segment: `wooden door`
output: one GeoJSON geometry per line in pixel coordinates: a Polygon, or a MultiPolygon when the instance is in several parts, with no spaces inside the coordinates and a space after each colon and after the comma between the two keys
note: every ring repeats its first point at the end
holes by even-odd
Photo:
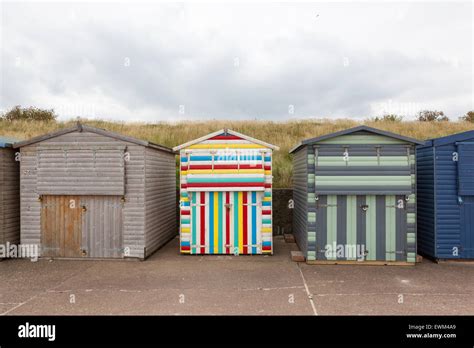
{"type": "Polygon", "coordinates": [[[41,235],[42,257],[82,257],[81,245],[82,233],[82,208],[79,196],[58,196],[47,195],[42,196],[41,217],[41,235]]]}

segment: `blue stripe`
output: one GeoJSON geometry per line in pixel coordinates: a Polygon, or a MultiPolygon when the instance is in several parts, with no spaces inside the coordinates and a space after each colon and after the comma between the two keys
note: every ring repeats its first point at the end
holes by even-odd
{"type": "Polygon", "coordinates": [[[265,161],[271,161],[271,157],[269,156],[265,156],[265,161]]]}
{"type": "Polygon", "coordinates": [[[190,206],[190,203],[188,202],[182,202],[182,206],[190,206]]]}
{"type": "MultiPolygon", "coordinates": [[[[256,234],[257,218],[257,214],[256,205],[252,206],[252,244],[255,245],[256,243],[256,234]]],[[[256,198],[256,192],[252,192],[252,204],[255,204],[257,203],[256,198]]],[[[256,247],[252,247],[252,254],[256,254],[257,252],[256,247]]]]}
{"type": "Polygon", "coordinates": [[[188,241],[182,241],[181,244],[183,246],[190,246],[190,242],[188,241]]]}
{"type": "Polygon", "coordinates": [[[190,156],[190,160],[193,161],[212,161],[212,156],[190,156]]]}
{"type": "Polygon", "coordinates": [[[181,162],[187,162],[188,161],[187,157],[181,157],[181,162]]]}
{"type": "Polygon", "coordinates": [[[271,202],[265,201],[263,203],[262,201],[262,206],[271,206],[271,202]]]}
{"type": "Polygon", "coordinates": [[[262,246],[271,246],[271,242],[265,241],[263,241],[262,244],[262,246]]]}
{"type": "Polygon", "coordinates": [[[209,192],[209,253],[212,254],[214,253],[213,247],[214,245],[214,240],[213,236],[214,230],[214,192],[209,192]]]}

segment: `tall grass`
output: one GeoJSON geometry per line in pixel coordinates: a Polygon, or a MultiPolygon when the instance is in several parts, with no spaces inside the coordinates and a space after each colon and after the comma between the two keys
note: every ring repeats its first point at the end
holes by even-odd
{"type": "MultiPolygon", "coordinates": [[[[164,123],[135,123],[113,122],[98,120],[87,120],[81,121],[85,124],[160,144],[170,147],[178,145],[223,128],[228,128],[279,146],[281,150],[274,153],[274,183],[277,188],[291,187],[292,169],[291,155],[287,152],[301,140],[342,130],[362,124],[422,140],[443,136],[474,129],[474,123],[464,122],[381,122],[372,121],[358,122],[351,120],[340,119],[338,120],[312,120],[279,122],[257,121],[229,121],[219,120],[196,122],[164,123]]],[[[0,135],[16,138],[22,140],[60,129],[73,126],[76,121],[57,122],[0,121],[0,135]]]]}

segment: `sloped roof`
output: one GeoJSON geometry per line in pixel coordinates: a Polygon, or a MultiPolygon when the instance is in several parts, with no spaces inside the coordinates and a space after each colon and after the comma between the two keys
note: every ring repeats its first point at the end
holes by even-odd
{"type": "Polygon", "coordinates": [[[471,131],[467,131],[450,135],[442,137],[430,139],[426,141],[426,146],[438,146],[455,143],[456,142],[460,142],[472,139],[473,141],[474,139],[474,130],[469,130],[471,131]]]}
{"type": "Polygon", "coordinates": [[[209,139],[219,135],[224,134],[222,133],[233,135],[257,144],[270,148],[274,150],[279,150],[279,147],[262,141],[243,134],[237,132],[229,129],[222,129],[217,131],[196,139],[175,147],[172,150],[176,152],[180,150],[209,139]]]}
{"type": "Polygon", "coordinates": [[[379,135],[385,136],[404,141],[420,145],[424,145],[425,143],[424,141],[420,141],[416,139],[400,135],[386,131],[374,128],[367,126],[363,125],[348,129],[337,132],[324,135],[317,137],[304,140],[299,144],[292,148],[288,153],[292,153],[298,150],[302,147],[306,145],[311,145],[321,141],[340,136],[351,134],[356,132],[365,131],[373,133],[379,135]]]}
{"type": "Polygon", "coordinates": [[[66,134],[74,132],[91,132],[123,141],[132,143],[160,150],[167,152],[172,152],[171,148],[160,145],[147,141],[138,139],[131,137],[108,131],[107,130],[84,125],[78,123],[76,126],[59,130],[54,132],[49,133],[39,136],[23,141],[18,142],[13,144],[13,148],[18,148],[40,142],[53,138],[66,134]]]}

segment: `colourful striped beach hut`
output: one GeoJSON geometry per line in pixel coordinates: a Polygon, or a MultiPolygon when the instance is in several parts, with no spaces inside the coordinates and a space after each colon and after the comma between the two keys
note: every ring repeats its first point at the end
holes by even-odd
{"type": "Polygon", "coordinates": [[[180,252],[186,254],[272,254],[272,152],[279,149],[278,147],[228,129],[223,129],[176,147],[172,150],[180,154],[180,252]]]}

